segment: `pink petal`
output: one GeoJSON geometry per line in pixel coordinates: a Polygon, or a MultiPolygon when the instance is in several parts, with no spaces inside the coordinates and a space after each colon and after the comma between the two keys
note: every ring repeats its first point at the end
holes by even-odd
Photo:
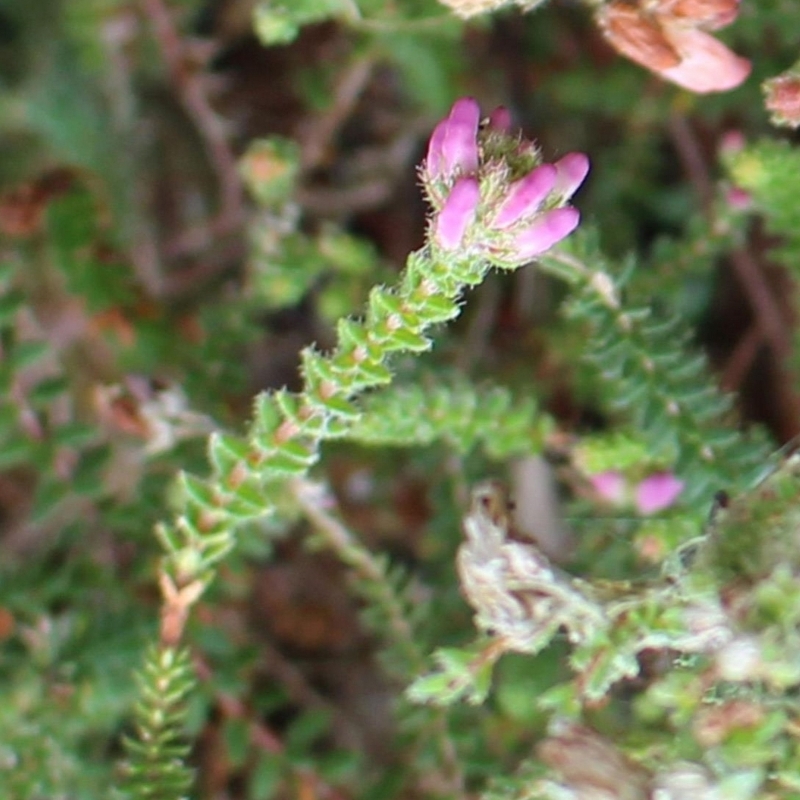
{"type": "Polygon", "coordinates": [[[443,146],[443,154],[445,159],[447,174],[453,174],[458,170],[461,175],[474,173],[478,165],[478,156],[477,135],[480,118],[480,110],[477,102],[472,98],[463,98],[455,101],[448,118],[448,125],[443,146]]]}
{"type": "Polygon", "coordinates": [[[550,164],[543,164],[519,180],[512,184],[491,226],[497,229],[507,228],[525,216],[535,213],[541,204],[551,191],[556,183],[557,168],[550,164]]]}
{"type": "Polygon", "coordinates": [[[448,122],[447,118],[438,123],[435,127],[429,140],[427,156],[425,163],[425,168],[430,175],[434,176],[438,176],[442,174],[444,170],[444,163],[443,149],[448,122]]]}
{"type": "Polygon", "coordinates": [[[576,208],[569,206],[548,211],[515,238],[514,242],[518,257],[530,259],[544,252],[573,231],[579,223],[580,215],[576,208]]]}
{"type": "Polygon", "coordinates": [[[480,197],[479,185],[475,178],[465,177],[457,180],[453,187],[435,221],[434,228],[434,237],[439,246],[446,250],[456,249],[461,243],[467,229],[474,219],[476,210],[480,197]]]}
{"type": "Polygon", "coordinates": [[[641,514],[651,514],[671,506],[683,490],[685,483],[670,472],[662,472],[653,474],[641,481],[636,488],[635,504],[641,514]]]}
{"type": "Polygon", "coordinates": [[[750,61],[740,57],[711,35],[696,28],[673,26],[668,29],[669,41],[682,58],[677,65],[658,71],[663,77],[691,91],[702,93],[726,91],[738,87],[747,78],[751,70],[750,61]]]}
{"type": "Polygon", "coordinates": [[[625,500],[626,488],[626,479],[622,473],[614,470],[611,470],[592,475],[589,479],[595,491],[604,499],[615,504],[620,504],[625,500]]]}
{"type": "Polygon", "coordinates": [[[586,178],[590,165],[588,157],[584,154],[579,152],[572,152],[561,158],[555,165],[558,174],[554,189],[555,193],[566,199],[570,199],[586,178]]]}
{"type": "Polygon", "coordinates": [[[430,138],[425,168],[430,176],[448,178],[457,174],[461,175],[472,174],[478,169],[478,153],[477,136],[480,114],[480,108],[473,98],[462,98],[455,102],[447,118],[436,126],[430,138]]]}

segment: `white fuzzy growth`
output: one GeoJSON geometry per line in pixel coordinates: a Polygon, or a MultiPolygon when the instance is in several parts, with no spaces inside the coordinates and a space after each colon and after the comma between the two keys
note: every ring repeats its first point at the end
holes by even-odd
{"type": "Polygon", "coordinates": [[[439,0],[445,5],[452,9],[457,15],[463,18],[468,18],[476,15],[493,11],[506,7],[514,5],[527,11],[540,4],[544,0],[439,0]]]}

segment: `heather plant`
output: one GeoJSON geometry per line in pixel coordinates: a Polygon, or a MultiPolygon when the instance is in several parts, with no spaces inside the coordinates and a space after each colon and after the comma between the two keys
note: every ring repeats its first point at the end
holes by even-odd
{"type": "Polygon", "coordinates": [[[0,576],[0,795],[16,798],[330,797],[645,800],[792,798],[800,793],[797,704],[800,465],[791,440],[798,434],[794,293],[798,208],[791,128],[797,126],[796,7],[734,0],[587,0],[582,6],[517,0],[259,0],[255,4],[151,1],[48,3],[47,12],[0,3],[0,71],[4,88],[0,130],[6,152],[0,213],[0,502],[3,524],[0,576]]]}

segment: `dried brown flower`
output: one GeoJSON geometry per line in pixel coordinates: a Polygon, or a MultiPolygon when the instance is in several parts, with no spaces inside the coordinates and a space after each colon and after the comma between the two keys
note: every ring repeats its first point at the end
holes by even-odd
{"type": "Polygon", "coordinates": [[[708,30],[714,30],[727,26],[735,20],[739,12],[740,0],[655,0],[651,6],[655,13],[665,18],[688,22],[695,26],[701,27],[708,30]]]}
{"type": "Polygon", "coordinates": [[[656,17],[645,12],[637,6],[618,0],[602,7],[598,13],[597,18],[604,36],[617,51],[639,64],[655,71],[660,71],[679,65],[681,57],[670,42],[656,17]]]}
{"type": "Polygon", "coordinates": [[[537,651],[558,629],[564,629],[572,643],[582,642],[594,631],[610,624],[598,605],[581,591],[574,579],[557,569],[533,543],[516,541],[510,528],[508,500],[501,486],[492,482],[479,485],[473,492],[471,510],[464,520],[465,541],[458,552],[457,567],[463,592],[476,612],[475,619],[477,627],[504,640],[508,649],[525,652],[537,651]]]}
{"type": "Polygon", "coordinates": [[[738,56],[703,29],[720,27],[731,21],[738,11],[738,4],[733,8],[728,0],[658,0],[648,3],[636,3],[625,0],[613,0],[597,11],[597,19],[604,36],[617,51],[668,80],[696,93],[718,92],[734,88],[742,83],[750,73],[750,62],[738,56]]]}
{"type": "Polygon", "coordinates": [[[651,774],[648,770],[625,756],[610,742],[591,729],[570,721],[560,721],[555,724],[551,735],[537,747],[537,754],[541,760],[560,775],[561,779],[572,791],[575,798],[581,800],[645,800],[650,797],[651,774]]]}

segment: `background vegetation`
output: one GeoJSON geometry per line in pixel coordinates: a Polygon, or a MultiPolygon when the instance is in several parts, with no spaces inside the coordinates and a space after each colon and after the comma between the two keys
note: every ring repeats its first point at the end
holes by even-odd
{"type": "Polygon", "coordinates": [[[786,0],[616,2],[442,3],[432,0],[0,0],[0,786],[0,796],[22,800],[113,797],[298,798],[788,798],[800,795],[797,466],[786,446],[800,431],[795,283],[800,245],[800,161],[792,128],[798,120],[797,5],[786,0]],[[426,251],[426,208],[416,171],[435,123],[464,95],[477,97],[486,113],[501,104],[550,162],[574,150],[589,154],[592,172],[573,202],[583,216],[579,231],[533,266],[495,271],[488,262],[449,266],[420,300],[419,285],[441,265],[426,251]],[[503,641],[490,609],[463,594],[462,527],[513,540],[500,494],[470,495],[488,477],[510,485],[519,529],[559,565],[544,584],[500,587],[550,600],[543,627],[518,647],[503,641]],[[664,81],[650,49],[634,64],[603,15],[622,5],[649,18],[731,12],[732,24],[713,34],[753,64],[750,77],[731,90],[699,94],[664,81]],[[678,496],[649,508],[635,492],[653,474],[678,480],[678,496]]]}

